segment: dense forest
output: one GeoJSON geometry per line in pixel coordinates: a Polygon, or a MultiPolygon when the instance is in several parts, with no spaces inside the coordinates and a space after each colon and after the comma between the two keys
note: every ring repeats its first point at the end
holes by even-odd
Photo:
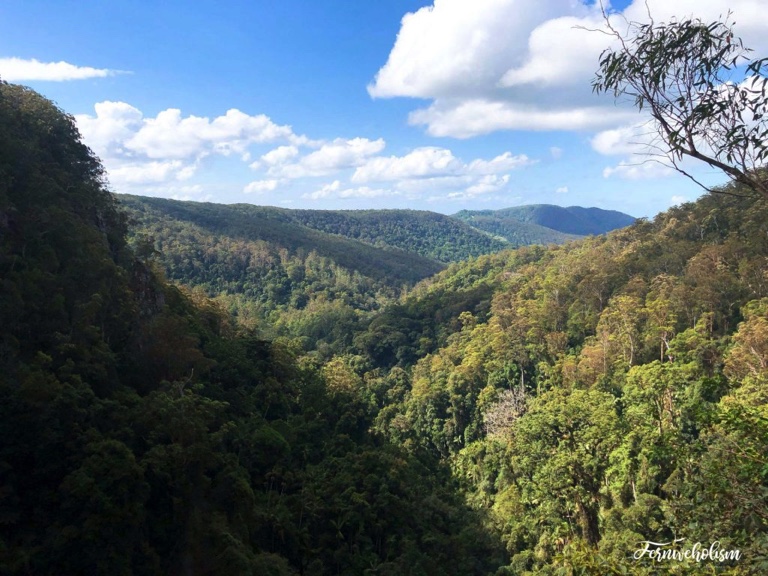
{"type": "Polygon", "coordinates": [[[397,248],[445,263],[458,261],[508,248],[510,243],[502,239],[492,237],[454,218],[433,212],[410,210],[358,210],[350,211],[336,210],[295,210],[283,210],[297,222],[317,230],[358,240],[376,246],[397,248]]]}
{"type": "Polygon", "coordinates": [[[3,281],[0,344],[0,572],[12,574],[497,574],[765,574],[768,570],[768,202],[734,186],[611,233],[556,246],[531,246],[473,257],[447,266],[382,243],[357,242],[347,265],[335,260],[333,242],[354,242],[289,220],[296,232],[319,243],[315,253],[285,243],[283,255],[272,251],[267,211],[259,222],[222,218],[217,207],[121,198],[129,217],[106,188],[102,168],[80,141],[72,120],[38,94],[4,83],[0,92],[0,269],[3,281]],[[738,557],[660,563],[636,553],[646,541],[740,551],[738,557]],[[367,248],[389,268],[385,275],[366,268],[367,248]],[[425,262],[419,278],[405,274],[425,262]]]}
{"type": "MultiPolygon", "coordinates": [[[[363,331],[375,314],[391,303],[384,316],[424,314],[395,305],[395,300],[419,281],[431,276],[451,262],[464,260],[521,244],[560,243],[580,237],[525,221],[531,211],[523,210],[519,219],[504,215],[502,232],[507,240],[491,238],[490,232],[472,228],[460,219],[429,212],[409,210],[330,211],[286,209],[245,205],[222,205],[120,195],[119,203],[129,216],[129,241],[144,260],[158,263],[169,280],[199,290],[215,299],[243,326],[258,330],[266,339],[282,336],[300,340],[302,349],[325,359],[346,349],[357,332],[363,331]]],[[[552,227],[589,229],[586,233],[600,233],[634,222],[633,218],[616,212],[535,205],[531,210],[550,214],[552,208],[561,217],[548,222],[552,227]]],[[[449,294],[430,314],[446,315],[465,298],[449,294]]],[[[435,339],[426,325],[425,344],[435,339]]]]}
{"type": "Polygon", "coordinates": [[[372,431],[372,398],[388,385],[384,378],[359,386],[354,372],[337,362],[320,366],[299,357],[291,342],[267,342],[238,327],[211,301],[167,283],[155,270],[144,246],[135,251],[126,241],[126,219],[105,186],[101,165],[80,142],[73,120],[29,89],[4,83],[0,84],[0,271],[2,280],[0,362],[0,571],[4,574],[254,574],[486,574],[503,560],[503,550],[462,498],[448,468],[427,452],[408,451],[372,431]]]}

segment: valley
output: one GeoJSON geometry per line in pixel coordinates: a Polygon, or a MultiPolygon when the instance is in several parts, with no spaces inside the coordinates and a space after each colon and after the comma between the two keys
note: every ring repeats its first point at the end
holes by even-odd
{"type": "MultiPolygon", "coordinates": [[[[580,208],[565,208],[572,220],[550,220],[564,209],[540,206],[445,216],[419,211],[315,211],[184,202],[113,194],[106,186],[102,166],[80,139],[71,118],[33,90],[2,82],[0,86],[0,169],[0,269],[2,280],[0,350],[0,571],[9,574],[345,574],[658,574],[652,561],[627,564],[641,541],[720,541],[724,549],[738,549],[742,559],[721,565],[723,574],[759,574],[767,568],[766,478],[768,345],[768,201],[735,183],[646,220],[580,208]]],[[[697,574],[697,564],[681,564],[679,574],[697,574]]]]}

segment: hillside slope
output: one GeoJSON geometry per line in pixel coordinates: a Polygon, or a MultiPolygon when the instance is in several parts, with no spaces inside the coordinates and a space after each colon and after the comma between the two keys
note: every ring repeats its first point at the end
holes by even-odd
{"type": "MultiPolygon", "coordinates": [[[[453,266],[417,286],[400,304],[382,311],[355,343],[379,368],[407,374],[409,394],[381,411],[376,425],[394,441],[431,451],[451,464],[473,504],[490,513],[493,525],[500,526],[512,558],[509,573],[656,574],[659,566],[649,559],[628,563],[640,542],[710,541],[713,533],[730,535],[719,543],[724,550],[741,550],[741,561],[723,563],[736,569],[730,573],[763,574],[768,568],[768,478],[765,456],[768,450],[768,204],[767,200],[714,194],[620,230],[560,246],[524,248],[486,256],[453,266]],[[434,301],[447,295],[467,305],[441,317],[434,315],[434,301]]],[[[699,574],[701,565],[681,563],[681,574],[699,574]]]]}
{"type": "Polygon", "coordinates": [[[321,232],[300,224],[284,210],[266,208],[245,204],[227,205],[181,201],[125,195],[118,195],[121,204],[142,228],[159,232],[162,226],[173,222],[193,225],[216,237],[222,237],[249,242],[261,242],[269,244],[274,252],[284,249],[293,254],[314,252],[333,261],[340,266],[378,280],[386,280],[394,285],[415,282],[433,274],[443,268],[440,263],[412,252],[390,247],[377,248],[363,242],[321,232]]]}
{"type": "Polygon", "coordinates": [[[446,263],[464,260],[468,258],[495,252],[511,246],[505,241],[493,237],[451,217],[433,212],[410,210],[285,210],[287,215],[307,226],[328,233],[341,235],[378,246],[388,246],[412,252],[446,263]]]}
{"type": "Polygon", "coordinates": [[[428,457],[419,457],[371,433],[370,396],[387,384],[382,379],[361,383],[341,361],[323,367],[297,359],[294,343],[269,343],[235,327],[213,302],[167,284],[157,272],[152,243],[138,241],[135,252],[126,241],[125,219],[106,187],[100,163],[80,141],[73,119],[29,89],[0,82],[0,525],[0,573],[7,576],[81,574],[155,576],[224,576],[254,574],[276,576],[356,576],[370,570],[393,574],[486,575],[504,561],[503,548],[458,494],[447,469],[428,457]]]}

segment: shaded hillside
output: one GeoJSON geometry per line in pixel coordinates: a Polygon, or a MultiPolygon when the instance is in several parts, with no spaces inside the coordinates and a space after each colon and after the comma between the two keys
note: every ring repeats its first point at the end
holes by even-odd
{"type": "Polygon", "coordinates": [[[519,234],[530,234],[530,232],[517,232],[516,223],[520,222],[540,226],[566,234],[579,236],[596,235],[627,226],[634,222],[635,218],[621,212],[596,208],[570,207],[563,207],[552,205],[539,204],[513,207],[499,210],[461,211],[453,216],[465,221],[478,228],[492,233],[506,232],[503,236],[519,234]]]}
{"type": "Polygon", "coordinates": [[[348,362],[338,359],[322,367],[296,358],[295,344],[267,342],[235,329],[227,316],[209,299],[171,287],[156,273],[152,243],[140,240],[133,250],[127,242],[125,220],[104,184],[102,167],[80,140],[73,120],[32,90],[0,82],[0,459],[0,573],[8,576],[79,574],[201,576],[252,574],[279,576],[356,576],[371,570],[384,574],[485,575],[503,562],[504,551],[457,492],[446,467],[427,455],[417,456],[370,433],[372,398],[391,385],[385,378],[358,381],[348,362]]]}
{"type": "Polygon", "coordinates": [[[266,337],[287,336],[301,339],[306,350],[318,350],[326,357],[348,345],[368,313],[399,296],[402,289],[440,270],[445,265],[415,254],[388,247],[378,248],[365,243],[311,229],[296,222],[286,211],[247,205],[230,206],[176,201],[120,195],[119,200],[130,216],[132,242],[162,267],[168,278],[185,286],[203,289],[209,296],[216,297],[236,318],[240,325],[257,329],[266,337]]]}
{"type": "Polygon", "coordinates": [[[415,282],[433,274],[444,267],[433,260],[397,248],[376,248],[364,243],[317,231],[298,223],[284,211],[243,204],[229,205],[189,202],[125,195],[119,195],[120,202],[141,227],[151,230],[174,221],[193,225],[216,237],[225,237],[237,241],[268,243],[274,253],[284,248],[292,254],[313,252],[322,257],[328,258],[340,266],[378,280],[385,280],[394,285],[415,282]]]}
{"type": "Polygon", "coordinates": [[[285,214],[309,227],[325,232],[359,240],[377,246],[388,246],[416,253],[445,263],[458,261],[507,248],[509,244],[501,239],[495,238],[451,217],[428,211],[404,210],[284,210],[285,214]]]}

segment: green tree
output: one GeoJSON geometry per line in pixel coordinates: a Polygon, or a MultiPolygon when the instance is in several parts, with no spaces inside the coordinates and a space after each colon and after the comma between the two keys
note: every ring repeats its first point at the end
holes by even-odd
{"type": "Polygon", "coordinates": [[[679,164],[684,157],[694,158],[723,171],[733,180],[764,196],[768,196],[768,183],[761,172],[756,170],[768,156],[768,96],[765,89],[768,78],[763,72],[768,58],[752,58],[740,39],[734,36],[732,24],[722,20],[706,23],[698,19],[686,19],[664,23],[629,23],[627,33],[621,34],[612,23],[612,18],[606,15],[605,21],[609,31],[617,40],[617,48],[606,50],[601,56],[599,69],[592,83],[595,93],[611,92],[616,98],[631,97],[639,110],[647,110],[653,119],[658,137],[650,148],[665,161],[670,162],[677,170],[693,179],[679,164]]]}

